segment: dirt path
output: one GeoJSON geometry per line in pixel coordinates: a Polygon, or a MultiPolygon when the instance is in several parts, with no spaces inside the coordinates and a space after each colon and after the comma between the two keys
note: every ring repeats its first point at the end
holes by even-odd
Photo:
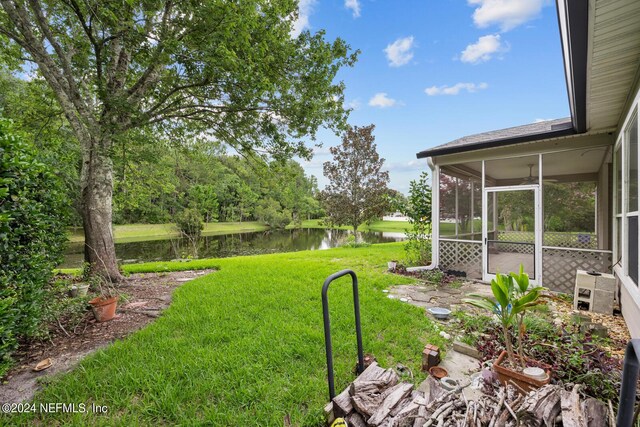
{"type": "Polygon", "coordinates": [[[88,355],[142,328],[159,317],[161,312],[170,305],[173,291],[183,283],[213,272],[212,270],[164,273],[156,273],[134,274],[127,278],[127,284],[122,291],[127,294],[128,301],[122,305],[119,304],[116,318],[107,322],[99,323],[94,320],[92,313],[88,311],[80,325],[73,331],[64,331],[59,327],[50,341],[34,342],[20,348],[14,355],[17,361],[16,365],[2,381],[0,385],[0,403],[17,403],[30,400],[39,389],[39,380],[54,374],[69,371],[88,355]],[[32,369],[38,362],[51,357],[53,365],[44,371],[36,372],[32,369]]]}

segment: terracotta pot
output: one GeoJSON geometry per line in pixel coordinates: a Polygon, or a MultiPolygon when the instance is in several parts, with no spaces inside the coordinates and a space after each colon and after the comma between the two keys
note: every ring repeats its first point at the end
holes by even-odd
{"type": "Polygon", "coordinates": [[[114,318],[118,299],[117,295],[116,297],[105,298],[103,297],[97,297],[89,301],[89,303],[92,307],[93,314],[98,322],[104,322],[110,320],[114,318]]]}
{"type": "MultiPolygon", "coordinates": [[[[501,365],[504,360],[507,359],[507,352],[503,350],[499,357],[493,365],[493,369],[498,375],[499,381],[504,385],[512,381],[517,385],[516,389],[521,393],[537,389],[549,383],[551,379],[551,367],[545,364],[536,361],[534,364],[544,369],[547,375],[546,380],[540,380],[527,376],[522,373],[505,367],[501,365]]],[[[525,360],[529,362],[533,362],[530,358],[525,360]]]]}
{"type": "Polygon", "coordinates": [[[429,369],[429,374],[435,378],[437,379],[441,379],[448,376],[448,372],[446,369],[439,366],[434,366],[429,369]]]}

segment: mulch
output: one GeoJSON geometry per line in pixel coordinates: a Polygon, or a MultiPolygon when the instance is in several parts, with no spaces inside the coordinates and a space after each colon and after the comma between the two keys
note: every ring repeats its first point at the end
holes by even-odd
{"type": "Polygon", "coordinates": [[[130,275],[119,289],[127,297],[118,303],[117,313],[114,319],[101,323],[96,321],[91,310],[87,310],[82,320],[73,328],[60,324],[51,325],[51,333],[48,340],[23,343],[13,355],[16,364],[2,380],[0,387],[0,403],[17,403],[31,399],[38,388],[37,379],[57,373],[69,371],[86,356],[142,328],[160,316],[162,311],[170,305],[173,292],[176,288],[188,281],[213,272],[212,270],[164,273],[143,273],[130,275]],[[33,368],[41,361],[49,357],[53,366],[40,372],[34,372],[33,368]]]}

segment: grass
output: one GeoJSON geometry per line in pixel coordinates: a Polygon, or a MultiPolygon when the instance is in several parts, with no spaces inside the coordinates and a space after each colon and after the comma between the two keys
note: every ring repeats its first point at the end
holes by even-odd
{"type": "MultiPolygon", "coordinates": [[[[136,224],[114,225],[114,236],[116,243],[124,243],[140,241],[156,240],[180,237],[180,234],[175,225],[171,223],[165,224],[136,224]]],[[[206,223],[202,233],[204,235],[218,235],[269,230],[268,226],[259,222],[221,222],[219,223],[206,223]]],[[[81,228],[73,228],[69,230],[69,242],[84,242],[84,235],[81,228]]]]}
{"type": "MultiPolygon", "coordinates": [[[[382,366],[393,368],[397,362],[409,366],[418,382],[425,377],[420,373],[421,351],[427,342],[442,346],[443,342],[422,310],[386,296],[381,290],[398,283],[411,283],[411,279],[386,273],[386,261],[401,256],[402,244],[392,243],[353,249],[349,248],[194,261],[187,263],[165,262],[125,266],[128,271],[167,271],[216,266],[219,271],[185,284],[175,291],[172,305],[155,323],[86,359],[71,373],[57,377],[35,397],[34,402],[80,402],[109,406],[107,415],[61,413],[17,415],[7,419],[10,425],[28,425],[38,421],[51,425],[195,425],[282,426],[284,416],[289,413],[293,426],[321,426],[323,421],[322,408],[328,399],[320,291],[324,280],[330,274],[349,267],[358,273],[364,350],[375,355],[382,366]]],[[[336,381],[336,389],[340,391],[354,378],[352,371],[356,362],[356,351],[351,288],[347,277],[331,284],[329,295],[336,381]]]]}
{"type": "MultiPolygon", "coordinates": [[[[411,227],[408,222],[402,221],[387,221],[382,220],[378,221],[375,221],[370,224],[363,224],[357,229],[360,231],[385,232],[404,232],[411,227]]],[[[323,220],[316,219],[314,220],[306,220],[302,222],[302,228],[328,228],[320,222],[323,220]]],[[[345,230],[352,230],[352,227],[348,226],[333,227],[335,228],[345,230]]]]}
{"type": "MultiPolygon", "coordinates": [[[[180,233],[172,222],[165,224],[136,224],[114,225],[114,236],[116,243],[125,243],[143,241],[166,239],[180,237],[180,233]]],[[[230,222],[206,223],[202,233],[204,236],[240,233],[245,232],[254,232],[267,230],[271,227],[256,221],[250,222],[230,222]]],[[[385,221],[376,221],[369,225],[365,224],[359,227],[359,231],[375,231],[404,232],[409,226],[408,222],[385,221]]],[[[70,243],[80,243],[84,241],[84,235],[82,229],[78,227],[69,228],[68,234],[70,243]]],[[[328,228],[320,224],[320,220],[308,220],[302,222],[301,228],[328,228]]],[[[347,230],[352,228],[347,226],[343,226],[338,228],[347,230]]],[[[294,228],[290,226],[286,228],[294,228]]]]}

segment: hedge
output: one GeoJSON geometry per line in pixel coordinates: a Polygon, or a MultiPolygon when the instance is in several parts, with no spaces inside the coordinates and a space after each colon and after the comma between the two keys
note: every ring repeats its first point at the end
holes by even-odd
{"type": "Polygon", "coordinates": [[[11,354],[16,348],[20,339],[27,338],[35,334],[40,326],[42,304],[47,294],[47,285],[54,269],[60,262],[65,241],[64,222],[66,202],[60,182],[47,166],[38,161],[34,152],[13,128],[11,121],[0,118],[0,377],[5,374],[11,364],[11,354]]]}

